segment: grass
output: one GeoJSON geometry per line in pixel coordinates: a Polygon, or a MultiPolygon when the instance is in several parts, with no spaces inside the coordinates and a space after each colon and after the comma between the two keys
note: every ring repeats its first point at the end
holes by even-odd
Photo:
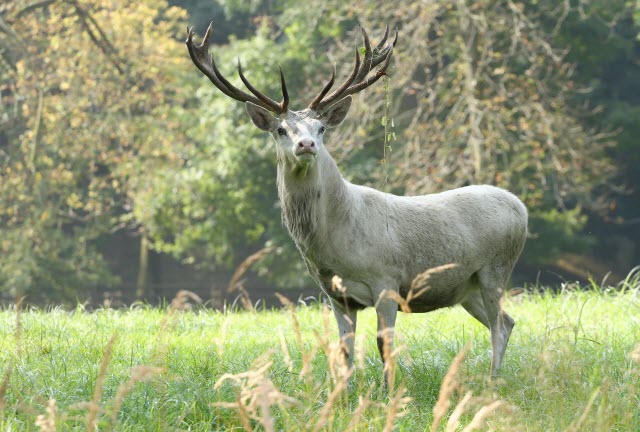
{"type": "Polygon", "coordinates": [[[369,309],[359,316],[354,377],[342,364],[332,315],[320,305],[256,312],[213,312],[199,307],[184,311],[185,296],[172,307],[163,309],[139,306],[124,310],[104,309],[95,312],[33,309],[16,313],[15,307],[0,311],[0,430],[268,430],[440,430],[623,431],[640,430],[640,296],[637,277],[623,289],[603,289],[594,284],[587,292],[568,285],[558,294],[545,293],[525,294],[505,300],[504,307],[517,321],[499,378],[489,380],[490,350],[487,331],[460,307],[424,314],[403,314],[398,318],[394,388],[386,389],[381,385],[382,369],[375,342],[375,314],[369,309]]]}

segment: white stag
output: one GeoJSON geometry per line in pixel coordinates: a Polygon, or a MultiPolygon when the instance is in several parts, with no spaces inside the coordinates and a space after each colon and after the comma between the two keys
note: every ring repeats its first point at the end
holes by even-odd
{"type": "Polygon", "coordinates": [[[330,299],[349,363],[353,361],[357,311],[366,307],[376,307],[378,327],[378,345],[383,361],[387,362],[385,344],[391,344],[399,305],[398,297],[412,296],[412,280],[428,269],[452,263],[445,271],[430,274],[427,288],[411,298],[409,305],[412,312],[425,312],[459,304],[490,330],[492,350],[491,370],[494,374],[500,365],[515,321],[501,309],[500,299],[527,237],[527,209],[517,197],[505,190],[488,185],[464,187],[441,193],[421,196],[397,196],[345,181],[323,143],[325,129],[337,126],[343,121],[351,105],[351,95],[366,89],[387,72],[397,37],[389,44],[387,29],[381,42],[373,49],[366,32],[362,29],[365,50],[362,60],[356,48],[354,69],[343,84],[330,94],[335,78],[335,70],[328,83],[305,110],[293,111],[288,109],[289,99],[282,69],[280,73],[283,101],[277,102],[258,91],[246,78],[238,61],[239,76],[251,94],[238,89],[221,74],[208,50],[211,24],[200,46],[193,44],[193,31],[189,30],[186,43],[193,62],[223,94],[245,103],[250,118],[257,127],[270,133],[276,142],[278,192],[282,208],[282,220],[302,255],[311,275],[330,299]],[[334,276],[342,278],[344,291],[336,291],[331,281],[334,276]]]}

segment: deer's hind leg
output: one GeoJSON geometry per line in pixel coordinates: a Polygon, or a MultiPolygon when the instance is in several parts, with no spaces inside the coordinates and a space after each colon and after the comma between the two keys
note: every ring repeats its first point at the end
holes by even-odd
{"type": "Polygon", "coordinates": [[[492,353],[491,370],[492,375],[496,374],[501,364],[515,321],[501,309],[501,298],[505,290],[511,271],[512,266],[491,265],[483,267],[478,273],[479,289],[479,299],[477,294],[471,296],[463,305],[471,314],[489,328],[491,336],[492,353]]]}

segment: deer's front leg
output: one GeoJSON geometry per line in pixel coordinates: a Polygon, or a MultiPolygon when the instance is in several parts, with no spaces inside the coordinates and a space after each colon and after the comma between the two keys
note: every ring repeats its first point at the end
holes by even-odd
{"type": "Polygon", "coordinates": [[[340,340],[347,363],[347,364],[350,369],[353,365],[355,339],[355,335],[357,319],[357,311],[346,307],[339,300],[330,299],[335,317],[337,322],[340,340]]]}
{"type": "Polygon", "coordinates": [[[388,388],[392,384],[393,372],[391,361],[391,354],[393,350],[393,341],[394,331],[398,308],[397,301],[384,297],[379,299],[375,306],[377,315],[377,341],[378,347],[384,366],[384,375],[385,383],[388,388]]]}

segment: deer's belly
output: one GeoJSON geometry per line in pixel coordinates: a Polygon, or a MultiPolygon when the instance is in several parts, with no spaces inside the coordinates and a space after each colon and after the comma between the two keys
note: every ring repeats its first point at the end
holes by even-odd
{"type": "Polygon", "coordinates": [[[329,297],[352,309],[362,309],[368,307],[374,306],[376,301],[374,293],[369,286],[363,283],[347,279],[342,279],[340,283],[336,285],[334,284],[331,288],[326,290],[329,297]]]}

